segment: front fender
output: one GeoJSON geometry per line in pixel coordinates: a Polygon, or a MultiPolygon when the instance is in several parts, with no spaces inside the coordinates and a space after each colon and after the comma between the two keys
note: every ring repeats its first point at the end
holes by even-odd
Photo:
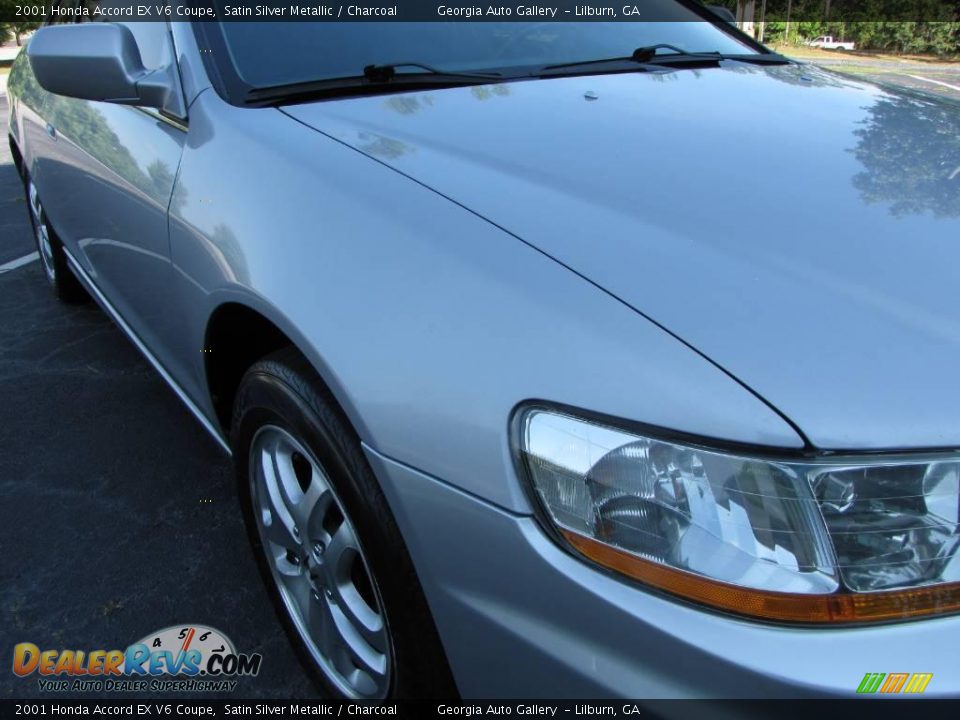
{"type": "MultiPolygon", "coordinates": [[[[171,251],[183,285],[187,342],[199,348],[210,311],[224,299],[251,304],[296,341],[338,398],[364,442],[377,451],[508,509],[527,513],[530,507],[513,469],[507,424],[516,404],[534,397],[727,441],[797,448],[803,441],[782,418],[711,363],[603,291],[481,217],[378,162],[271,109],[245,109],[229,106],[212,92],[205,92],[193,103],[189,136],[171,208],[171,251]]],[[[197,360],[194,382],[202,386],[202,363],[197,360]]]]}

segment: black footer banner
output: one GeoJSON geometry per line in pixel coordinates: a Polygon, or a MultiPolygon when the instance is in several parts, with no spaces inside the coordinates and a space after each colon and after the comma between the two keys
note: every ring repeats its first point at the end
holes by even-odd
{"type": "Polygon", "coordinates": [[[580,700],[546,701],[542,700],[420,701],[385,702],[381,703],[326,701],[202,700],[163,699],[149,700],[45,699],[33,700],[0,700],[0,718],[131,717],[157,719],[179,717],[212,718],[266,717],[331,719],[384,718],[408,718],[412,720],[475,718],[508,718],[512,720],[557,719],[593,720],[603,718],[672,718],[698,720],[739,720],[743,718],[811,718],[815,720],[869,718],[905,717],[929,720],[936,718],[956,719],[960,704],[949,700],[910,699],[750,701],[670,700],[580,700]]]}

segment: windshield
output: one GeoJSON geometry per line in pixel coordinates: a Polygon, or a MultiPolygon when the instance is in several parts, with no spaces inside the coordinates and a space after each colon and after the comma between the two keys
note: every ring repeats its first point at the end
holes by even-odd
{"type": "Polygon", "coordinates": [[[656,0],[650,4],[664,6],[666,18],[677,17],[680,21],[644,22],[535,22],[431,22],[421,23],[389,22],[325,23],[319,22],[221,23],[220,28],[232,73],[248,88],[262,88],[362,75],[364,66],[410,62],[422,63],[447,72],[495,71],[507,76],[526,68],[630,55],[635,48],[666,43],[688,52],[752,53],[756,51],[671,0],[656,0]]]}

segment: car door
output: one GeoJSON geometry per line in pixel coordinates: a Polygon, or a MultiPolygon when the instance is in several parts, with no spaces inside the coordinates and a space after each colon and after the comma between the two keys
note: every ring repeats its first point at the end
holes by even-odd
{"type": "MultiPolygon", "coordinates": [[[[171,275],[167,213],[186,136],[186,118],[174,118],[151,109],[48,95],[42,107],[42,125],[33,135],[41,138],[35,151],[37,182],[45,209],[68,252],[77,260],[112,306],[155,355],[163,349],[178,326],[178,314],[170,299],[171,275]]],[[[168,22],[124,22],[136,39],[144,66],[150,70],[175,62],[176,55],[168,22]]]]}

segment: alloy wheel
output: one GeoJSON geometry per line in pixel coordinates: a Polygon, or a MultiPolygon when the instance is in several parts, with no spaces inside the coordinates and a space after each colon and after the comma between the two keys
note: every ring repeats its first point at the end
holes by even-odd
{"type": "Polygon", "coordinates": [[[385,698],[390,688],[392,645],[379,592],[354,529],[325,471],[303,444],[282,428],[268,424],[257,432],[251,444],[249,470],[251,497],[259,535],[273,578],[296,629],[322,672],[346,696],[354,698],[385,698]]]}

